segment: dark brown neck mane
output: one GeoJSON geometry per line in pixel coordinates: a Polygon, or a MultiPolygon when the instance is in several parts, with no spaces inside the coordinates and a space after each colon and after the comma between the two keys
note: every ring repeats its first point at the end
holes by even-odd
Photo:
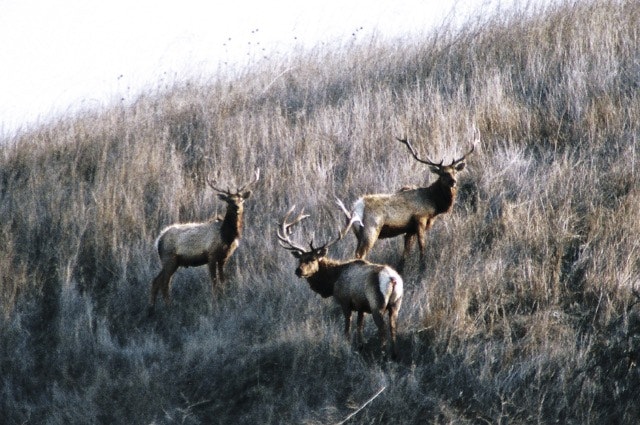
{"type": "Polygon", "coordinates": [[[342,262],[327,258],[323,258],[319,260],[319,270],[313,275],[306,278],[312,290],[325,298],[332,296],[334,291],[334,286],[343,270],[350,262],[342,262]]]}
{"type": "Polygon", "coordinates": [[[226,213],[224,217],[220,231],[222,239],[225,243],[229,244],[241,236],[243,225],[243,206],[228,205],[226,213]]]}
{"type": "Polygon", "coordinates": [[[454,202],[457,190],[455,187],[450,187],[444,184],[440,178],[427,188],[427,196],[432,200],[436,207],[436,214],[446,213],[450,211],[454,202]]]}

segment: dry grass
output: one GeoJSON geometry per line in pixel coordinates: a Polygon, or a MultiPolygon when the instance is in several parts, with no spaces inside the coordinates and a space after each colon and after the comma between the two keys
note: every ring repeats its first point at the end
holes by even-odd
{"type": "MultiPolygon", "coordinates": [[[[455,33],[445,26],[421,38],[346,47],[338,52],[320,49],[291,57],[287,66],[264,66],[231,79],[187,83],[141,96],[134,104],[63,119],[3,141],[0,162],[0,241],[6,253],[0,259],[0,407],[6,423],[337,423],[362,407],[349,423],[634,423],[638,416],[640,318],[634,286],[640,279],[640,261],[638,253],[640,182],[636,153],[640,119],[640,99],[638,95],[640,6],[633,1],[559,2],[543,9],[528,7],[478,19],[455,33]],[[364,193],[391,191],[429,181],[429,173],[393,140],[396,135],[411,137],[418,149],[434,158],[458,156],[472,139],[476,127],[483,139],[462,175],[455,211],[439,219],[429,234],[425,265],[412,258],[405,267],[406,295],[399,322],[400,362],[388,364],[380,359],[373,323],[367,322],[368,345],[360,352],[342,339],[340,313],[294,276],[294,260],[275,243],[275,221],[294,203],[312,213],[314,241],[328,240],[342,221],[332,197],[351,202],[364,193]],[[231,279],[220,298],[211,301],[207,273],[203,268],[179,270],[174,279],[171,308],[160,306],[154,319],[145,317],[150,283],[159,266],[152,242],[161,228],[175,221],[204,220],[224,209],[204,184],[207,173],[231,186],[250,177],[257,166],[263,177],[246,206],[246,228],[242,244],[228,265],[231,279]],[[364,406],[383,386],[385,390],[364,406]]],[[[397,264],[401,240],[379,241],[371,255],[373,261],[397,264]]],[[[350,258],[356,246],[351,237],[332,248],[335,258],[350,258]]]]}

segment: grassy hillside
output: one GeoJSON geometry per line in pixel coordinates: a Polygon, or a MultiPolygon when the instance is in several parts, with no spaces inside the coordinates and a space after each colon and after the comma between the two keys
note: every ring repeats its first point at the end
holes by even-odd
{"type": "MultiPolygon", "coordinates": [[[[635,423],[638,417],[640,333],[639,252],[640,171],[636,160],[640,133],[640,4],[632,0],[562,2],[543,9],[530,8],[483,17],[456,32],[445,26],[424,37],[300,53],[282,65],[263,65],[235,78],[185,83],[140,96],[134,103],[59,120],[3,141],[0,159],[0,337],[0,410],[6,424],[169,423],[339,423],[357,411],[347,423],[635,423]],[[323,300],[294,275],[295,259],[275,242],[276,222],[293,203],[313,215],[301,229],[301,240],[328,241],[343,221],[333,201],[335,195],[349,203],[366,193],[395,191],[403,186],[429,183],[433,177],[393,137],[409,136],[421,154],[447,161],[467,149],[477,128],[482,140],[462,173],[455,210],[439,219],[428,235],[426,262],[411,258],[404,270],[406,293],[399,320],[400,360],[392,363],[381,359],[373,320],[366,320],[367,345],[360,351],[342,338],[342,316],[330,300],[323,300]],[[150,283],[160,267],[152,242],[163,227],[174,222],[204,220],[225,210],[204,181],[208,175],[229,188],[249,180],[258,166],[263,176],[246,205],[245,234],[227,269],[231,278],[221,295],[212,301],[206,268],[181,269],[174,277],[171,307],[160,302],[154,318],[146,315],[150,283]]],[[[379,241],[369,259],[397,265],[403,241],[379,241]]],[[[356,242],[351,235],[330,249],[334,258],[351,258],[356,242]]]]}

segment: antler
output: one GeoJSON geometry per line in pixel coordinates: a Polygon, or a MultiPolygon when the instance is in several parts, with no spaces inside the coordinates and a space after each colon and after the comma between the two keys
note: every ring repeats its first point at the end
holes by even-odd
{"type": "Polygon", "coordinates": [[[310,215],[304,214],[304,208],[293,221],[287,222],[289,217],[295,209],[295,205],[288,210],[283,219],[279,224],[279,228],[277,232],[277,236],[279,240],[281,246],[286,249],[292,251],[296,251],[300,253],[305,253],[306,250],[293,242],[291,240],[289,236],[292,233],[291,228],[293,226],[309,216],[310,215]]]}
{"type": "Polygon", "coordinates": [[[352,218],[353,217],[351,212],[347,209],[342,201],[337,197],[336,198],[336,203],[346,216],[351,220],[352,218]]]}
{"type": "Polygon", "coordinates": [[[336,203],[338,206],[345,214],[349,219],[346,227],[341,233],[340,239],[345,235],[354,223],[359,223],[362,227],[364,225],[361,219],[357,214],[353,214],[347,209],[342,201],[336,196],[336,203]]]}
{"type": "Polygon", "coordinates": [[[211,180],[209,176],[207,176],[206,179],[207,184],[214,190],[221,193],[228,195],[230,195],[232,194],[228,189],[226,190],[219,188],[215,186],[215,181],[211,180]]]}
{"type": "Polygon", "coordinates": [[[418,157],[417,153],[411,144],[406,138],[402,139],[396,137],[397,140],[402,143],[406,145],[409,149],[414,158],[418,161],[425,164],[438,167],[441,167],[443,163],[443,159],[439,164],[435,163],[428,158],[424,160],[418,157]]]}
{"type": "MultiPolygon", "coordinates": [[[[289,222],[289,217],[295,209],[295,205],[288,210],[283,219],[279,224],[279,228],[277,232],[277,236],[279,240],[280,245],[284,248],[291,251],[296,251],[301,254],[309,251],[293,242],[289,237],[292,232],[291,227],[310,216],[308,214],[304,214],[304,210],[301,211],[296,218],[289,222]]],[[[342,231],[338,231],[338,236],[334,240],[330,241],[319,247],[313,247],[313,240],[309,245],[311,250],[316,251],[328,248],[343,238],[353,224],[357,222],[363,224],[359,216],[349,214],[350,220],[347,225],[342,231]]],[[[341,201],[336,197],[336,202],[344,211],[348,213],[347,209],[341,201]]]]}
{"type": "MultiPolygon", "coordinates": [[[[415,150],[411,144],[407,139],[401,139],[396,137],[396,139],[407,146],[415,159],[420,162],[428,165],[435,166],[441,168],[444,160],[441,160],[440,163],[435,163],[428,158],[425,160],[419,158],[415,150]]],[[[476,146],[479,142],[479,135],[474,141],[470,150],[461,157],[462,158],[456,159],[454,158],[451,164],[447,166],[452,166],[461,162],[470,154],[474,151],[476,146]]]]}
{"type": "Polygon", "coordinates": [[[206,180],[209,186],[216,191],[230,196],[230,195],[239,194],[245,190],[249,187],[255,184],[259,179],[260,173],[260,169],[258,168],[255,173],[255,177],[253,181],[251,181],[243,186],[241,188],[237,189],[235,193],[231,192],[229,189],[225,190],[215,186],[215,181],[208,176],[207,175],[206,180]]]}
{"type": "Polygon", "coordinates": [[[353,224],[356,223],[363,225],[360,217],[355,214],[351,214],[340,199],[336,197],[336,203],[349,219],[349,221],[346,226],[342,231],[338,231],[338,237],[317,249],[327,248],[331,246],[342,239],[348,232],[353,224]]]}
{"type": "Polygon", "coordinates": [[[454,165],[459,163],[462,161],[470,154],[474,151],[476,146],[479,141],[479,139],[476,139],[473,143],[470,150],[461,157],[462,158],[456,159],[454,158],[453,162],[449,165],[454,165]]]}
{"type": "Polygon", "coordinates": [[[253,181],[251,181],[243,186],[237,191],[238,193],[242,192],[248,188],[252,186],[258,182],[260,175],[260,170],[258,167],[255,172],[255,177],[253,181]]]}

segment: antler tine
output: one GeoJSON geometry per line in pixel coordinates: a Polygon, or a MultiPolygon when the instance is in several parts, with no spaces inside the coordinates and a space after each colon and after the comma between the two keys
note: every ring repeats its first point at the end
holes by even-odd
{"type": "Polygon", "coordinates": [[[292,233],[291,228],[293,226],[304,219],[310,216],[304,213],[304,208],[293,221],[287,222],[289,217],[295,209],[295,205],[288,210],[283,219],[281,223],[279,223],[279,228],[277,231],[277,236],[279,240],[281,246],[286,249],[293,251],[305,252],[305,249],[292,242],[289,236],[292,233]]]}
{"type": "MultiPolygon", "coordinates": [[[[213,181],[208,175],[206,179],[207,184],[213,189],[221,193],[228,195],[232,195],[235,194],[228,189],[226,190],[216,187],[214,179],[213,181]]],[[[260,173],[260,169],[258,168],[255,173],[255,178],[251,181],[243,186],[234,193],[239,194],[250,186],[255,184],[259,179],[260,173]]]]}
{"type": "Polygon", "coordinates": [[[338,206],[344,213],[347,217],[351,218],[352,216],[352,215],[341,200],[337,197],[335,197],[336,203],[338,206]]]}
{"type": "Polygon", "coordinates": [[[207,184],[214,190],[221,193],[228,195],[231,195],[231,193],[228,189],[226,190],[219,188],[215,186],[215,181],[213,180],[208,176],[207,175],[206,180],[207,184]]]}
{"type": "Polygon", "coordinates": [[[363,226],[363,224],[360,217],[355,214],[351,214],[345,206],[343,202],[336,196],[336,203],[340,209],[342,209],[345,214],[349,217],[349,221],[343,230],[338,230],[338,234],[337,238],[329,242],[322,247],[327,248],[331,246],[342,239],[348,232],[354,223],[358,223],[363,226]]]}
{"type": "Polygon", "coordinates": [[[321,247],[322,248],[328,248],[342,239],[347,233],[351,227],[354,222],[353,218],[348,224],[342,231],[338,230],[338,235],[334,240],[330,241],[321,247]]]}
{"type": "Polygon", "coordinates": [[[402,139],[397,137],[396,138],[397,140],[402,143],[406,145],[409,149],[414,158],[418,161],[425,164],[433,166],[440,167],[442,166],[443,160],[439,163],[440,164],[435,163],[428,158],[425,160],[419,158],[416,151],[407,138],[402,139]]]}
{"type": "Polygon", "coordinates": [[[257,168],[255,172],[255,178],[251,181],[240,188],[237,192],[239,193],[258,182],[260,175],[260,168],[257,168]]]}
{"type": "Polygon", "coordinates": [[[347,233],[350,228],[354,223],[359,223],[362,227],[364,225],[361,219],[357,214],[353,214],[347,209],[342,201],[337,197],[335,197],[336,203],[338,206],[345,214],[349,219],[348,223],[344,230],[341,232],[343,236],[347,233]]]}
{"type": "Polygon", "coordinates": [[[476,146],[479,141],[479,139],[476,139],[473,143],[470,150],[461,157],[462,158],[456,159],[454,157],[454,159],[451,165],[454,165],[462,161],[475,150],[476,146]]]}

